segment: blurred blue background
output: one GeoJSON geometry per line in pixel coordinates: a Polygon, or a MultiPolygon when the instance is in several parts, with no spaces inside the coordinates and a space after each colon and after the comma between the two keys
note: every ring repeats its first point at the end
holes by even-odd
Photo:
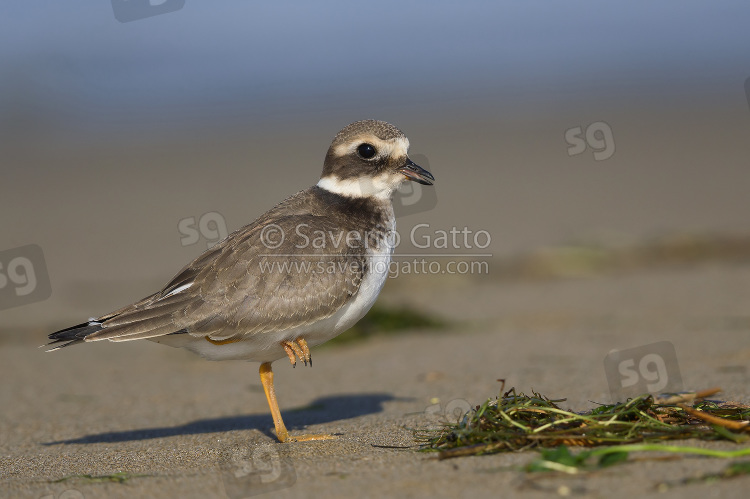
{"type": "MultiPolygon", "coordinates": [[[[297,2],[228,1],[211,3],[187,0],[181,10],[126,23],[116,21],[111,3],[70,0],[64,2],[7,0],[0,7],[0,112],[6,129],[23,124],[41,129],[90,134],[165,126],[202,126],[273,119],[287,121],[301,114],[313,115],[355,108],[397,107],[494,106],[504,109],[560,105],[594,97],[626,96],[657,99],[742,92],[742,82],[750,69],[750,3],[739,1],[712,3],[696,1],[598,3],[591,1],[547,2],[412,2],[381,1],[374,4],[343,1],[297,2]]],[[[113,3],[137,4],[140,0],[117,0],[113,3]]]]}

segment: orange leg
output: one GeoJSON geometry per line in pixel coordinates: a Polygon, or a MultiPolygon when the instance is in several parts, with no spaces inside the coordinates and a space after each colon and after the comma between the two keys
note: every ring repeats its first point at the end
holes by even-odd
{"type": "Polygon", "coordinates": [[[275,426],[277,437],[280,442],[297,441],[305,441],[320,440],[335,439],[336,437],[332,435],[318,434],[310,434],[295,436],[289,435],[282,418],[278,405],[273,382],[273,374],[270,362],[261,364],[259,372],[261,380],[269,405],[275,426]]]}
{"type": "Polygon", "coordinates": [[[288,433],[280,413],[273,383],[273,374],[270,361],[269,363],[262,363],[260,367],[260,377],[270,408],[276,431],[278,440],[281,442],[286,442],[289,438],[288,433]]]}

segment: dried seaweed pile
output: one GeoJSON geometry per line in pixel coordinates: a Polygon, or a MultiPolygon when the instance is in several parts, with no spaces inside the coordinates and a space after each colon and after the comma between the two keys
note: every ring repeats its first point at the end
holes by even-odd
{"type": "MultiPolygon", "coordinates": [[[[565,400],[553,400],[535,392],[530,397],[511,389],[498,398],[489,400],[468,413],[458,422],[436,430],[419,431],[418,438],[425,450],[438,451],[441,458],[514,451],[534,448],[615,446],[612,451],[600,449],[595,454],[603,455],[626,451],[682,449],[678,452],[691,452],[688,447],[649,446],[628,444],[658,443],[669,440],[697,439],[706,440],[730,440],[739,444],[750,439],[750,406],[704,400],[706,396],[716,393],[718,389],[696,394],[680,395],[658,400],[647,394],[620,404],[603,405],[584,413],[576,413],[562,409],[558,404],[565,400]]],[[[719,456],[727,453],[695,448],[696,453],[719,456]]],[[[750,449],[746,449],[735,455],[750,454],[750,449]]]]}

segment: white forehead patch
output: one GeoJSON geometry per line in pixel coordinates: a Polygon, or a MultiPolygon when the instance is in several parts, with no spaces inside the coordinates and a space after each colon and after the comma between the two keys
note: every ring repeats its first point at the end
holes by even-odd
{"type": "Polygon", "coordinates": [[[400,137],[393,139],[383,140],[371,134],[365,134],[357,137],[351,141],[343,144],[340,144],[333,149],[336,156],[342,156],[354,153],[359,145],[366,143],[373,145],[377,151],[377,158],[390,157],[396,158],[406,156],[410,145],[407,137],[400,137]]]}
{"type": "Polygon", "coordinates": [[[384,200],[390,199],[395,191],[402,182],[406,180],[406,176],[386,173],[375,176],[365,176],[347,179],[341,179],[334,175],[329,175],[321,178],[317,184],[317,186],[333,193],[348,197],[359,198],[373,197],[384,200]]]}

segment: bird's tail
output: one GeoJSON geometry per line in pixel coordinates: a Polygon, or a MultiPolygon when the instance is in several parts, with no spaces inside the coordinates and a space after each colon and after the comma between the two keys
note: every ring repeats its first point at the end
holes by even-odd
{"type": "Polygon", "coordinates": [[[54,346],[48,350],[48,352],[58,350],[65,347],[83,342],[85,337],[89,335],[97,332],[103,329],[102,324],[99,320],[92,319],[87,322],[58,331],[49,335],[48,338],[54,341],[43,346],[54,346]]]}

